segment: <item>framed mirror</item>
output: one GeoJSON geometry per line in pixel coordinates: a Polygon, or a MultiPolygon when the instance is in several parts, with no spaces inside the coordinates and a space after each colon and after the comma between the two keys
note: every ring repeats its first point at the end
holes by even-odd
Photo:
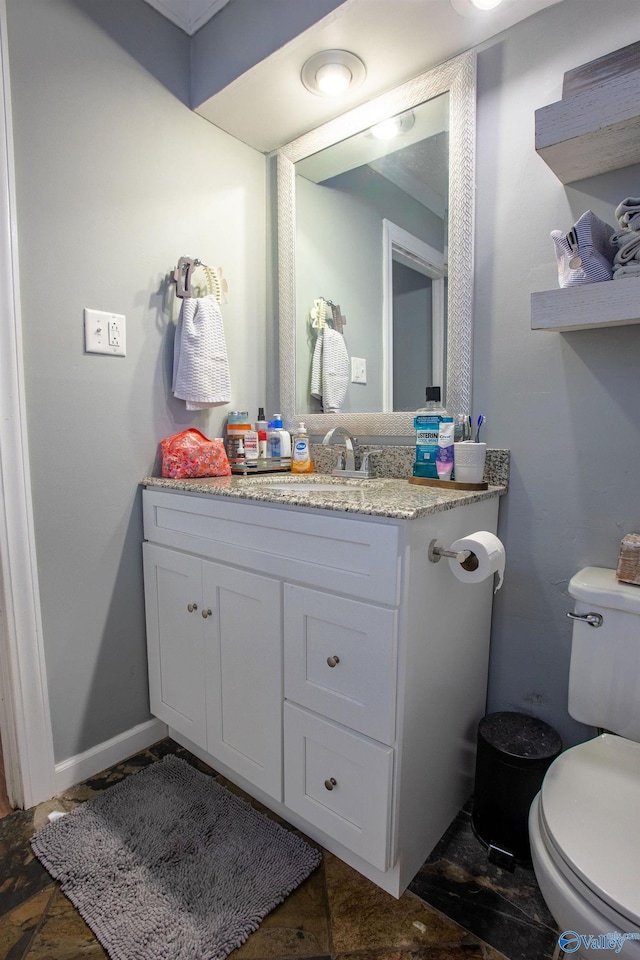
{"type": "Polygon", "coordinates": [[[281,412],[289,428],[304,420],[311,435],[319,435],[339,424],[360,436],[400,436],[413,434],[413,410],[423,405],[425,386],[440,384],[448,413],[471,412],[472,322],[475,153],[475,54],[464,54],[327,123],[281,148],[277,153],[280,395],[281,412]],[[324,340],[337,339],[347,383],[339,412],[324,412],[330,405],[313,395],[312,375],[321,330],[324,340]],[[371,128],[391,119],[401,131],[391,148],[377,144],[371,128]],[[419,321],[400,319],[399,285],[416,306],[419,321]],[[409,365],[416,367],[414,381],[410,376],[409,365]]]}

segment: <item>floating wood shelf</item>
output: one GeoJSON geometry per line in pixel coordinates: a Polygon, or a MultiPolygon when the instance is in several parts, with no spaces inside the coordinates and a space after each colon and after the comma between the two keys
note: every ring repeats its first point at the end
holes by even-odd
{"type": "Polygon", "coordinates": [[[547,330],[561,332],[635,324],[640,322],[640,277],[626,277],[622,279],[577,285],[573,287],[531,293],[531,326],[533,330],[547,330]]]}
{"type": "Polygon", "coordinates": [[[634,70],[590,87],[557,102],[535,110],[535,149],[564,184],[588,177],[601,174],[640,162],[640,70],[634,70]]]}
{"type": "MultiPolygon", "coordinates": [[[[640,43],[635,43],[566,73],[562,100],[535,111],[535,149],[564,184],[640,163],[640,69],[636,69],[640,52],[640,43]]],[[[531,326],[533,330],[548,330],[563,332],[640,323],[640,277],[626,277],[619,280],[583,284],[568,288],[531,293],[531,326]]]]}

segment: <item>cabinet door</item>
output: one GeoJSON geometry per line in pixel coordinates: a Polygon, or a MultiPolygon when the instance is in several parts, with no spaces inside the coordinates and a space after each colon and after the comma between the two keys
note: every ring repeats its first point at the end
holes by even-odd
{"type": "Polygon", "coordinates": [[[206,720],[203,629],[205,622],[202,617],[202,562],[197,558],[145,542],[143,549],[150,701],[151,712],[156,716],[200,746],[206,749],[206,720]]]}
{"type": "Polygon", "coordinates": [[[205,657],[207,684],[207,749],[210,754],[279,801],[282,797],[282,653],[281,584],[273,579],[208,561],[203,561],[203,595],[206,613],[211,612],[206,621],[205,657]]]}
{"type": "Polygon", "coordinates": [[[287,698],[382,742],[393,745],[395,733],[397,654],[397,611],[350,598],[340,597],[286,583],[284,587],[285,675],[285,694],[287,698]]]}

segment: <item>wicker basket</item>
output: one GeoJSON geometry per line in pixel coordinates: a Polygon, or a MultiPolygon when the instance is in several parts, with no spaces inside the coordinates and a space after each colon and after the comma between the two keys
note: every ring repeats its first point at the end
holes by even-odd
{"type": "Polygon", "coordinates": [[[628,583],[640,585],[640,533],[626,534],[622,540],[616,570],[616,576],[618,580],[628,583]]]}

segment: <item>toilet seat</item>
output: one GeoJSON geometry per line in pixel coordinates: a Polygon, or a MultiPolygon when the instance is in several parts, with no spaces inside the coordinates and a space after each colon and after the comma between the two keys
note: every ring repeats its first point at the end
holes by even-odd
{"type": "Polygon", "coordinates": [[[640,832],[637,827],[640,808],[640,744],[611,734],[605,734],[570,749],[559,756],[547,771],[540,794],[540,819],[548,852],[558,868],[571,883],[583,889],[594,904],[602,902],[627,922],[627,931],[640,929],[640,886],[638,879],[640,856],[640,832]]]}

